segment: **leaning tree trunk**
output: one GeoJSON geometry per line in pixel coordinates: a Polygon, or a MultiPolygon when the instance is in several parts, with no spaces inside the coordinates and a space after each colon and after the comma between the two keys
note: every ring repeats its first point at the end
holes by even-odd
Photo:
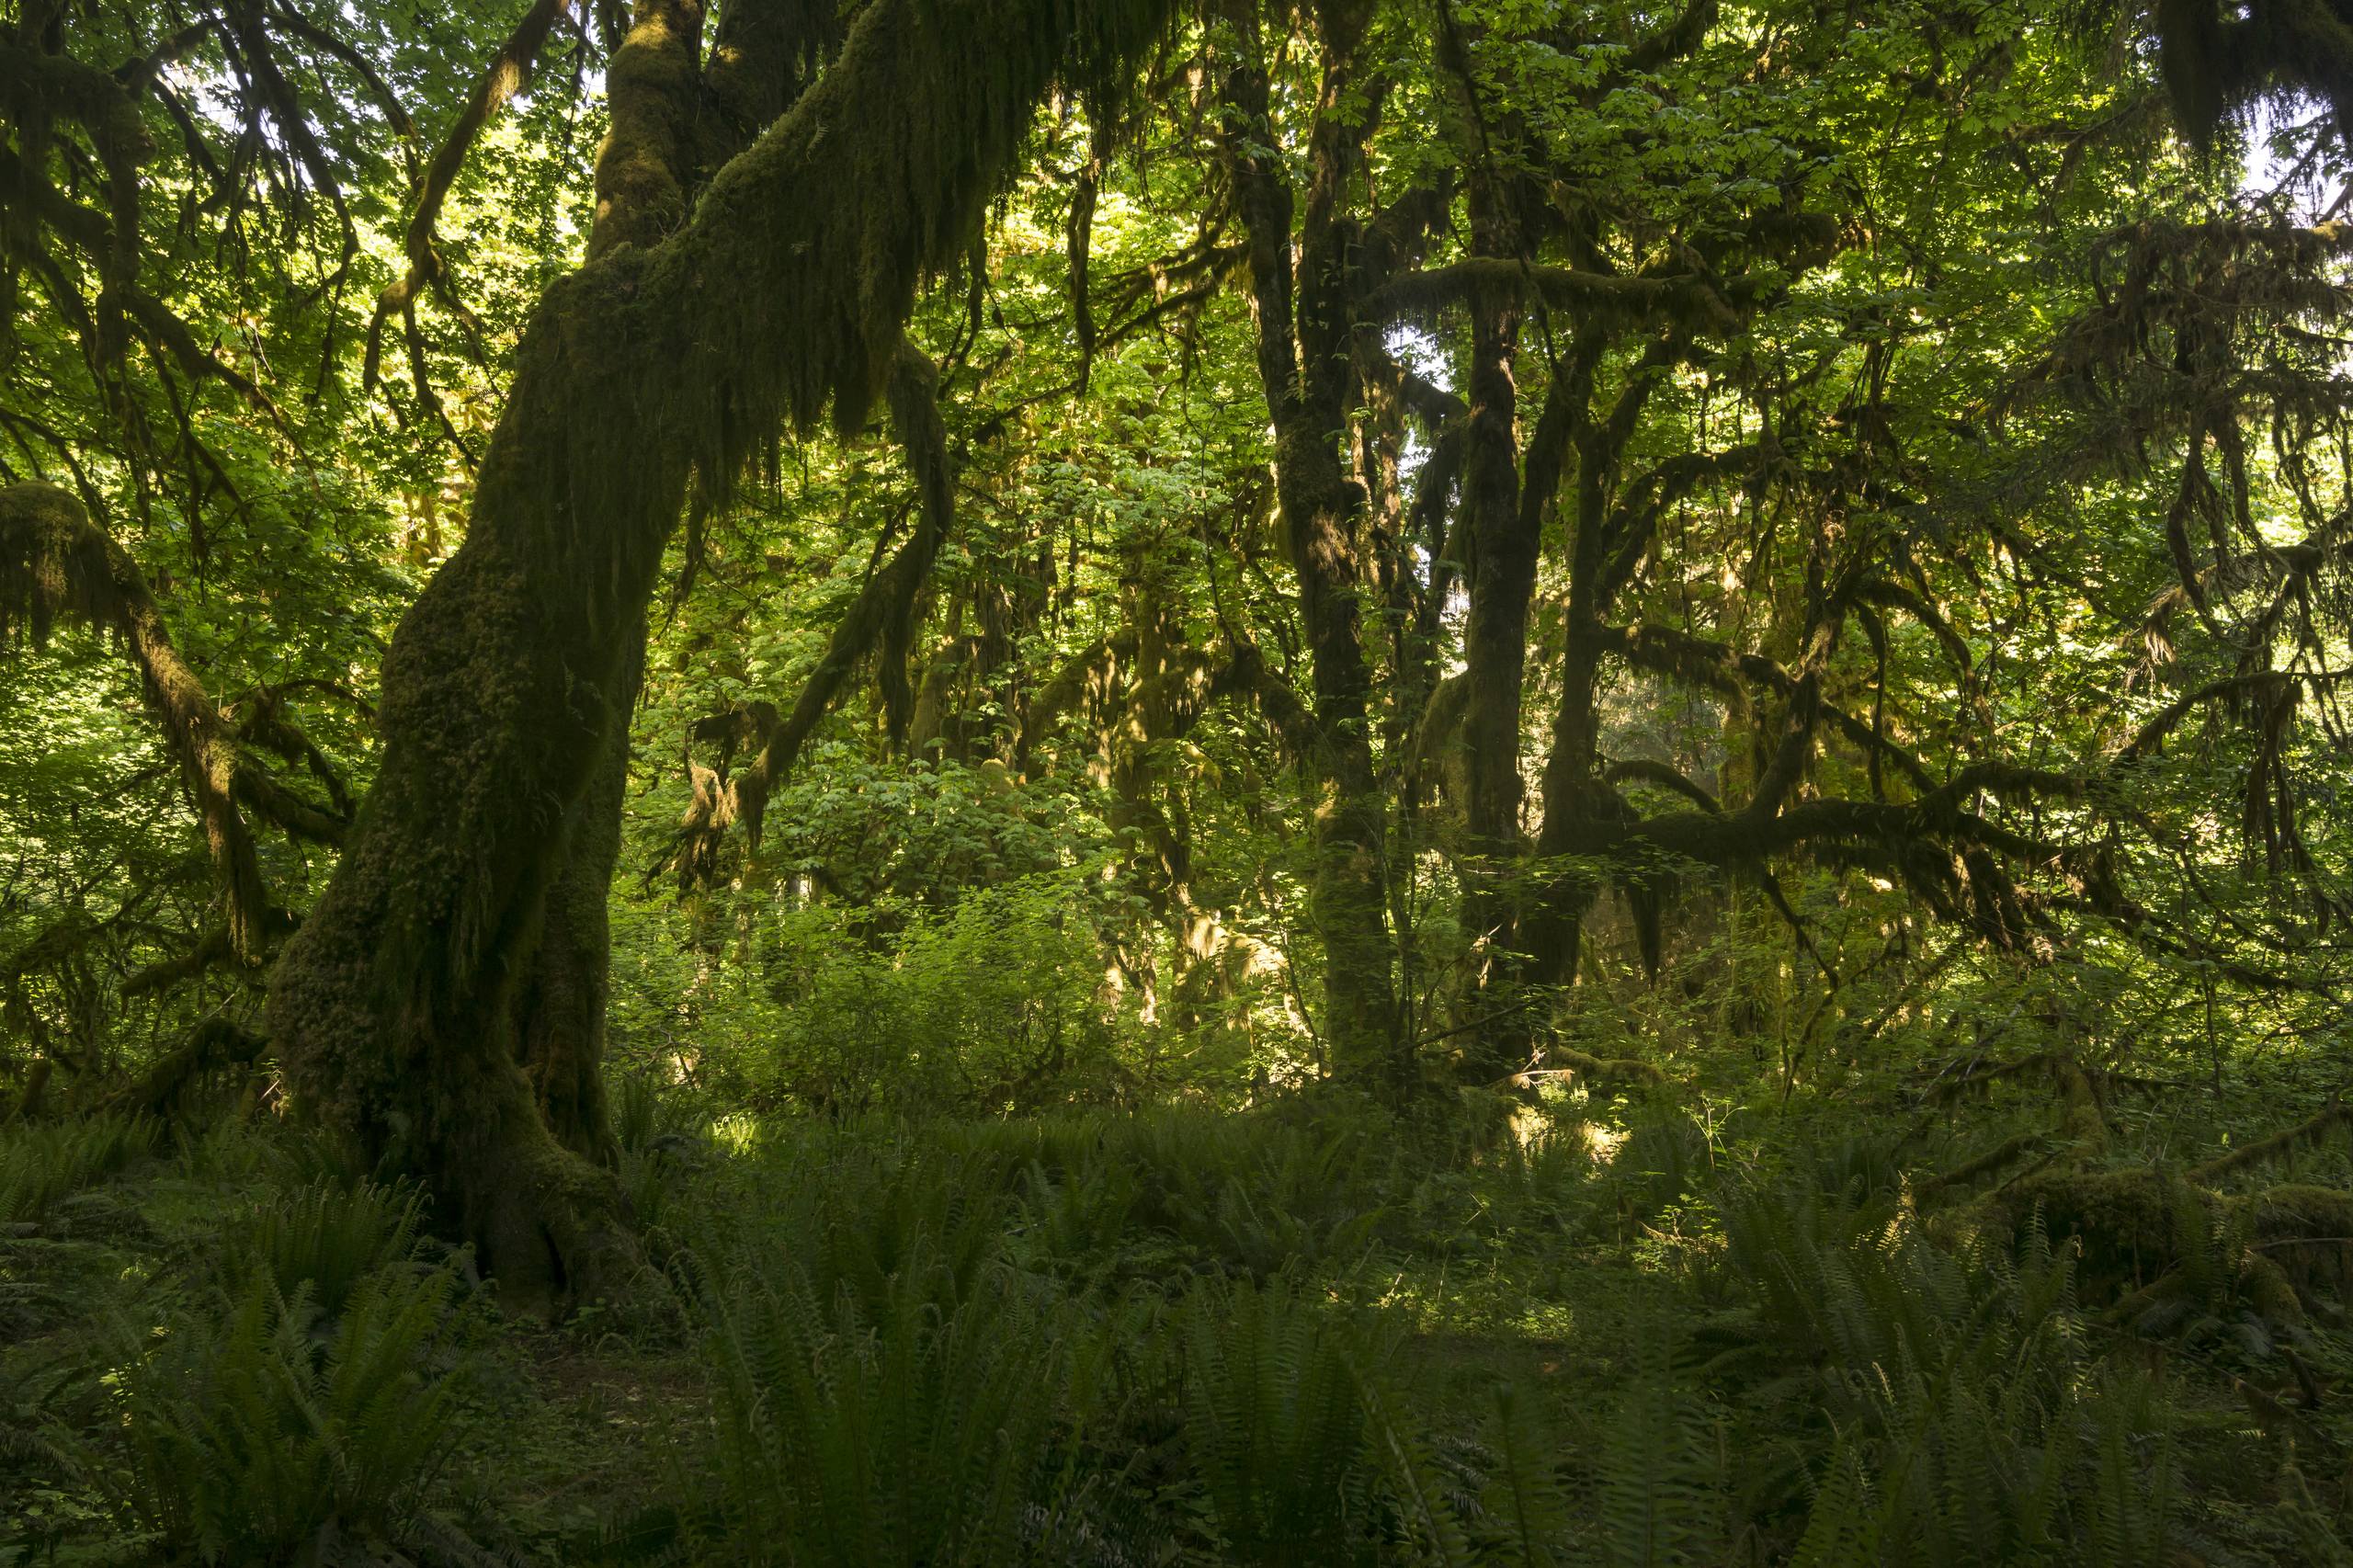
{"type": "MultiPolygon", "coordinates": [[[[529,1079],[549,1130],[565,1149],[598,1165],[616,1165],[619,1151],[608,1114],[602,1071],[609,988],[609,893],[619,856],[631,750],[629,722],[642,679],[646,629],[642,613],[629,621],[613,694],[613,717],[585,788],[565,815],[542,914],[509,1015],[509,1046],[529,1079]]],[[[611,122],[595,170],[596,215],[585,251],[592,264],[620,247],[656,245],[676,233],[702,178],[707,153],[699,129],[705,99],[699,60],[704,17],[701,0],[636,0],[631,26],[607,74],[611,122]]],[[[735,8],[739,19],[804,10],[800,0],[756,0],[735,8]]],[[[770,79],[790,75],[789,57],[779,51],[764,63],[770,79]]],[[[717,54],[728,59],[730,38],[722,32],[717,54]]]]}
{"type": "Polygon", "coordinates": [[[550,290],[525,335],[507,401],[482,468],[467,540],[403,619],[384,666],[380,777],[335,879],[274,973],[268,1017],[301,1110],[425,1182],[438,1199],[438,1224],[476,1243],[483,1264],[522,1298],[576,1299],[610,1285],[631,1256],[618,1188],[552,1131],[505,1028],[543,926],[574,811],[628,711],[631,650],[692,472],[720,488],[783,422],[859,424],[897,347],[919,277],[961,254],[1051,84],[1117,72],[1157,30],[1159,0],[873,0],[832,67],[781,121],[718,173],[679,231],[658,244],[620,244],[550,290]]]}

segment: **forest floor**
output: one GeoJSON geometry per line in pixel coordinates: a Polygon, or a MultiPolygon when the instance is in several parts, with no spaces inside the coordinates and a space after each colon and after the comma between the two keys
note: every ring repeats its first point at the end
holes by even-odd
{"type": "MultiPolygon", "coordinates": [[[[228,1119],[198,1137],[121,1122],[0,1131],[0,1564],[130,1562],[1458,1563],[2326,1563],[2353,1562],[2344,1512],[2353,1446],[2353,1339],[2312,1270],[2283,1303],[2248,1272],[2265,1244],[2224,1228],[2176,1239],[2154,1278],[2111,1280],[2097,1237],[2033,1216],[2001,1234],[1960,1232],[1920,1205],[1924,1179],[2053,1116],[2049,1087],[2019,1081],[1912,1121],[1818,1101],[1694,1116],[1684,1105],[1557,1101],[1501,1133],[1415,1132],[1333,1107],[854,1127],[722,1117],[681,1099],[631,1108],[624,1173],[649,1243],[639,1288],[555,1325],[506,1317],[408,1195],[359,1181],[310,1139],[228,1119]]],[[[2277,1100],[2254,1084],[2219,1108],[2108,1100],[2103,1172],[2198,1153],[2277,1100]]],[[[2299,1179],[2342,1187],[2348,1161],[2340,1134],[2284,1153],[2299,1179]]],[[[2054,1130],[2019,1172],[1989,1174],[1942,1212],[1975,1213],[2064,1145],[2054,1130]]]]}

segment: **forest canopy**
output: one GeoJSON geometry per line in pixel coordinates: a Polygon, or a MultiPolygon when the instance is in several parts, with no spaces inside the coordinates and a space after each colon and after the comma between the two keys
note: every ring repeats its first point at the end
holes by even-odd
{"type": "Polygon", "coordinates": [[[2345,1482],[2353,817],[2353,11],[2335,0],[2162,4],[1130,0],[0,1],[0,1559],[54,1561],[2124,1562],[2353,1562],[2345,1482]],[[449,1489],[501,1420],[534,1434],[480,1497],[449,1489]],[[686,1488],[655,1478],[629,1434],[710,1445],[686,1488]]]}

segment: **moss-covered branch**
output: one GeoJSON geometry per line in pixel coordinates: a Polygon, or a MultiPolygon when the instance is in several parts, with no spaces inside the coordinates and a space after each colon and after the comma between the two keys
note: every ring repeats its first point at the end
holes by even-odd
{"type": "Polygon", "coordinates": [[[2353,1125],[2353,1107],[2333,1096],[2327,1106],[2310,1119],[2270,1136],[2240,1146],[2192,1168],[2189,1176],[2200,1182],[2212,1182],[2227,1176],[2250,1170],[2290,1156],[2300,1147],[2316,1142],[2339,1127],[2353,1125]]]}
{"type": "Polygon", "coordinates": [[[174,645],[142,574],[122,548],[92,519],[79,499],[52,485],[30,481],[0,489],[0,638],[20,621],[38,643],[59,619],[75,620],[118,639],[141,676],[145,700],[178,765],[202,824],[222,889],[230,947],[242,962],[258,962],[264,950],[267,897],[253,839],[236,801],[242,760],[233,730],[174,645]]]}
{"type": "MultiPolygon", "coordinates": [[[[527,85],[555,22],[570,13],[573,0],[534,0],[483,69],[426,165],[413,197],[402,243],[406,270],[383,290],[375,305],[367,332],[362,386],[372,387],[378,377],[383,332],[392,316],[401,315],[413,340],[416,332],[415,305],[422,290],[435,287],[447,305],[472,329],[479,326],[449,280],[447,263],[438,246],[438,217],[481,132],[508,102],[527,85]]],[[[428,382],[420,381],[415,392],[430,403],[435,395],[428,382]]],[[[421,351],[412,361],[421,369],[421,351]]]]}
{"type": "Polygon", "coordinates": [[[1383,320],[1425,319],[1463,303],[1480,290],[1499,290],[1541,300],[1546,305],[1584,317],[1669,318],[1702,326],[1733,327],[1739,321],[1730,303],[1711,283],[1697,275],[1658,276],[1612,274],[1482,256],[1401,275],[1370,295],[1359,307],[1367,318],[1383,320]]]}
{"type": "Polygon", "coordinates": [[[884,565],[871,574],[835,627],[826,649],[790,710],[766,739],[755,760],[733,782],[733,804],[725,815],[743,825],[755,845],[759,840],[767,796],[791,767],[816,725],[835,705],[858,663],[874,654],[890,731],[894,739],[904,738],[915,701],[906,670],[916,602],[954,521],[953,478],[937,401],[938,374],[929,359],[911,346],[904,347],[894,366],[889,397],[900,444],[919,492],[915,529],[884,565]]]}

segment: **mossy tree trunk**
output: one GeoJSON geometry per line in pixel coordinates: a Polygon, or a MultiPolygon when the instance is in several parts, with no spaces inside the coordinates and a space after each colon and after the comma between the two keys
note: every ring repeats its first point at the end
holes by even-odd
{"type": "MultiPolygon", "coordinates": [[[[1533,472],[1524,494],[1518,466],[1517,347],[1522,322],[1521,290],[1514,281],[1487,280],[1472,285],[1468,301],[1472,341],[1461,503],[1467,540],[1463,709],[1461,735],[1465,789],[1461,905],[1464,928],[1477,947],[1468,1006],[1470,1036],[1463,1048],[1465,1071],[1483,1083],[1527,1064],[1516,881],[1522,851],[1521,722],[1529,611],[1537,574],[1545,494],[1533,472]]],[[[1480,256],[1518,261],[1525,249],[1518,215],[1519,186],[1482,161],[1471,172],[1467,191],[1473,252],[1480,256]]]]}
{"type": "MultiPolygon", "coordinates": [[[[1541,787],[1542,823],[1535,850],[1540,859],[1594,853],[1627,818],[1623,801],[1601,774],[1599,692],[1611,646],[1606,620],[1633,577],[1643,546],[1613,499],[1622,458],[1664,367],[1676,361],[1688,335],[1657,337],[1620,390],[1596,413],[1596,381],[1608,335],[1590,326],[1556,374],[1543,419],[1552,428],[1539,435],[1532,460],[1549,461],[1547,487],[1558,486],[1566,457],[1574,457],[1569,529],[1569,567],[1557,700],[1541,787]]],[[[1535,983],[1564,985],[1576,977],[1583,921],[1596,890],[1579,881],[1552,882],[1533,902],[1524,931],[1529,976],[1535,983]]],[[[1655,908],[1637,908],[1636,920],[1648,951],[1657,939],[1655,908]]]]}
{"type": "Polygon", "coordinates": [[[782,423],[860,425],[898,347],[918,279],[963,252],[1043,96],[1057,78],[1098,87],[1157,32],[1160,6],[1075,0],[877,0],[864,10],[835,62],[778,123],[717,172],[670,237],[615,244],[548,292],[525,335],[506,407],[483,462],[466,541],[404,617],[384,665],[380,778],[332,883],[274,973],[268,1017],[301,1109],[428,1184],[443,1227],[477,1243],[483,1264],[522,1298],[579,1298],[612,1286],[632,1255],[620,1198],[608,1174],[564,1144],[543,1112],[508,1028],[565,869],[566,828],[629,714],[639,628],[692,473],[720,492],[782,423]]]}
{"type": "Polygon", "coordinates": [[[1354,226],[1341,212],[1349,169],[1359,158],[1364,127],[1340,112],[1370,8],[1357,0],[1321,6],[1322,85],[1310,132],[1309,177],[1302,204],[1283,166],[1271,120],[1267,71],[1252,14],[1238,18],[1242,55],[1228,70],[1222,89],[1231,112],[1226,150],[1245,224],[1259,369],[1275,430],[1277,502],[1295,571],[1313,678],[1313,735],[1309,762],[1315,788],[1311,915],[1324,949],[1325,1042],[1333,1072],[1395,1098],[1407,1093],[1415,1073],[1393,983],[1386,871],[1386,808],[1370,746],[1371,677],[1358,627],[1366,492],[1347,468],[1353,327],[1347,269],[1354,226]]]}
{"type": "Polygon", "coordinates": [[[616,723],[605,739],[587,782],[563,824],[560,868],[551,885],[529,972],[514,1007],[514,1049],[533,1085],[542,1113],[560,1144],[598,1165],[615,1164],[619,1152],[608,1113],[603,1070],[610,983],[608,897],[619,858],[631,751],[627,720],[642,677],[644,631],[642,619],[635,631],[636,647],[617,681],[616,723]]]}
{"type": "MultiPolygon", "coordinates": [[[[526,1072],[551,1131],[565,1149],[601,1166],[616,1164],[619,1153],[608,1118],[602,1074],[610,986],[608,897],[620,850],[631,752],[629,723],[642,679],[646,624],[642,612],[629,620],[612,692],[612,722],[597,752],[586,785],[565,815],[540,923],[511,1011],[511,1047],[526,1072]]],[[[596,167],[596,214],[586,250],[592,263],[624,245],[657,245],[678,228],[714,150],[705,114],[714,100],[723,57],[737,70],[798,81],[781,48],[763,61],[746,61],[722,33],[707,90],[699,59],[704,19],[700,0],[641,0],[608,79],[612,125],[596,167]]],[[[736,8],[740,17],[811,9],[802,0],[770,0],[736,8]]]]}

